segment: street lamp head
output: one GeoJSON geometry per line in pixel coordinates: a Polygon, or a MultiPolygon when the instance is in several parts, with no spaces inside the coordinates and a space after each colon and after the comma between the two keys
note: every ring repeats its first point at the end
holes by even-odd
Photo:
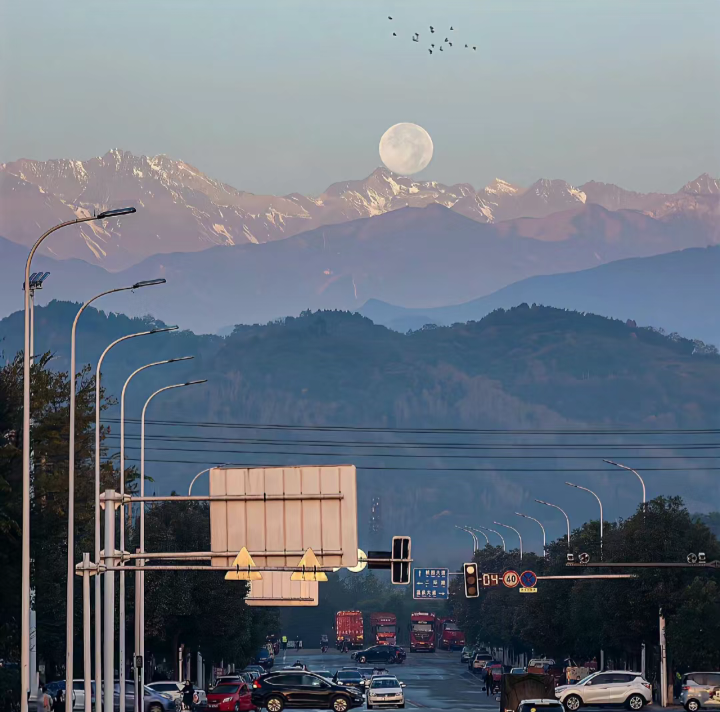
{"type": "Polygon", "coordinates": [[[170,327],[166,327],[153,329],[149,332],[150,334],[167,332],[176,330],[180,327],[176,326],[172,326],[170,327]]]}
{"type": "Polygon", "coordinates": [[[184,383],[183,385],[186,386],[198,384],[206,383],[208,379],[204,379],[200,380],[197,380],[184,383]]]}
{"type": "Polygon", "coordinates": [[[194,359],[194,356],[184,356],[186,357],[181,357],[169,359],[166,363],[172,363],[181,361],[190,360],[194,359]]]}
{"type": "Polygon", "coordinates": [[[136,213],[136,207],[126,207],[124,208],[107,210],[100,213],[96,215],[96,219],[102,219],[136,213]]]}
{"type": "Polygon", "coordinates": [[[578,485],[577,485],[566,481],[565,483],[567,486],[576,487],[577,489],[578,485]]]}
{"type": "Polygon", "coordinates": [[[166,279],[162,278],[147,280],[137,282],[133,284],[132,289],[136,289],[144,287],[157,285],[166,283],[166,279]]]}

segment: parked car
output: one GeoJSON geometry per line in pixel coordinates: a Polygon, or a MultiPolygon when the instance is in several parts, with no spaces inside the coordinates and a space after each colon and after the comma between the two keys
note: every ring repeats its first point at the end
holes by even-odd
{"type": "Polygon", "coordinates": [[[493,657],[490,653],[484,652],[476,652],[468,666],[470,671],[476,674],[484,670],[485,667],[488,663],[493,661],[493,657]]]}
{"type": "Polygon", "coordinates": [[[720,706],[720,672],[693,672],[687,674],[683,677],[682,684],[681,701],[683,705],[688,712],[696,712],[703,707],[707,707],[720,706]]]}
{"type": "Polygon", "coordinates": [[[475,652],[474,647],[466,646],[462,648],[460,659],[461,663],[469,663],[474,656],[475,652]]]}
{"type": "Polygon", "coordinates": [[[523,700],[519,705],[516,712],[564,712],[564,707],[558,700],[542,699],[532,699],[528,700],[523,700]]]}
{"type": "MultiPolygon", "coordinates": [[[[169,694],[175,700],[182,700],[182,690],[185,685],[184,681],[156,681],[158,682],[149,683],[147,687],[158,692],[169,694]]],[[[195,687],[193,699],[194,704],[206,705],[207,700],[207,696],[204,690],[195,687]]]]}
{"type": "Polygon", "coordinates": [[[350,709],[362,706],[364,699],[363,694],[357,689],[331,681],[312,673],[301,671],[278,671],[263,676],[253,683],[252,694],[252,702],[256,707],[265,708],[270,712],[281,712],[286,708],[300,708],[331,709],[335,712],[346,712],[350,709]]]}
{"type": "Polygon", "coordinates": [[[331,671],[327,670],[313,670],[313,673],[322,677],[329,680],[332,680],[333,674],[331,671]]]}
{"type": "MultiPolygon", "coordinates": [[[[143,697],[143,708],[144,712],[176,712],[176,701],[171,695],[166,693],[157,691],[145,685],[143,697]]],[[[131,680],[125,680],[125,712],[132,712],[134,709],[135,695],[134,682],[131,680]]],[[[120,685],[119,681],[114,681],[114,708],[119,711],[120,705],[120,685]]]]}
{"type": "Polygon", "coordinates": [[[362,674],[356,669],[343,669],[337,671],[332,681],[336,684],[354,687],[362,691],[364,691],[366,681],[362,674]]]}
{"type": "Polygon", "coordinates": [[[379,675],[372,678],[367,689],[367,710],[379,707],[389,706],[405,708],[404,683],[399,682],[394,676],[386,675],[379,675]]]}
{"type": "Polygon", "coordinates": [[[389,664],[396,663],[402,663],[406,658],[406,653],[403,648],[395,645],[376,645],[354,653],[350,656],[359,663],[385,662],[389,664]]]}
{"type": "MultiPolygon", "coordinates": [[[[85,697],[84,686],[84,679],[73,679],[73,698],[74,702],[73,709],[83,710],[85,697]]],[[[65,690],[66,680],[58,680],[46,684],[47,693],[55,700],[58,691],[65,690]]],[[[95,702],[95,682],[91,681],[92,701],[93,707],[95,702]]],[[[42,698],[38,690],[38,701],[41,706],[42,698]]]]}
{"type": "Polygon", "coordinates": [[[651,686],[639,672],[621,671],[605,671],[593,673],[577,683],[570,685],[558,686],[555,690],[556,696],[563,704],[568,712],[576,712],[583,705],[624,705],[634,712],[639,710],[652,699],[651,686]]]}
{"type": "Polygon", "coordinates": [[[246,682],[242,681],[226,682],[217,685],[207,694],[207,709],[220,712],[253,712],[256,708],[252,701],[252,696],[250,688],[246,682]]]}
{"type": "Polygon", "coordinates": [[[262,666],[258,665],[249,665],[241,672],[245,673],[247,672],[255,674],[255,679],[259,677],[267,672],[262,666]]]}
{"type": "Polygon", "coordinates": [[[274,656],[271,651],[263,647],[258,652],[255,658],[255,663],[260,666],[266,671],[270,670],[274,664],[274,656]]]}

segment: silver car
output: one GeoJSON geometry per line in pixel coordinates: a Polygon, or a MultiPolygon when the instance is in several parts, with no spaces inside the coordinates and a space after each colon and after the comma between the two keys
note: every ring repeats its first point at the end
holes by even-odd
{"type": "Polygon", "coordinates": [[[720,672],[693,672],[685,675],[682,682],[681,702],[688,712],[696,712],[701,708],[709,708],[716,707],[720,708],[720,672]]]}
{"type": "MultiPolygon", "coordinates": [[[[143,712],[176,712],[176,702],[171,696],[164,693],[158,692],[146,686],[144,690],[143,701],[143,712]]],[[[125,696],[125,712],[132,712],[134,708],[135,694],[133,681],[126,681],[125,696]]],[[[114,682],[114,708],[119,711],[120,702],[119,695],[120,690],[119,682],[114,682]]]]}

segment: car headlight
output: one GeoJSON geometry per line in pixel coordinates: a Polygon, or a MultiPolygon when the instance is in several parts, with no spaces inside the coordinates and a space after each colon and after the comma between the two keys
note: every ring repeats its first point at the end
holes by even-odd
{"type": "Polygon", "coordinates": [[[233,698],[231,697],[225,697],[222,702],[225,703],[232,702],[233,700],[233,698]]]}

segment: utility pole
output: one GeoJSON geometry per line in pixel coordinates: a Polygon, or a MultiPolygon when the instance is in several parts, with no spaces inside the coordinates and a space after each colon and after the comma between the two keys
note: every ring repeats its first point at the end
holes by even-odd
{"type": "Polygon", "coordinates": [[[667,707],[667,689],[668,685],[667,670],[667,646],[666,641],[665,618],[661,607],[659,613],[659,631],[660,653],[660,684],[661,688],[660,701],[663,708],[667,707]]]}

